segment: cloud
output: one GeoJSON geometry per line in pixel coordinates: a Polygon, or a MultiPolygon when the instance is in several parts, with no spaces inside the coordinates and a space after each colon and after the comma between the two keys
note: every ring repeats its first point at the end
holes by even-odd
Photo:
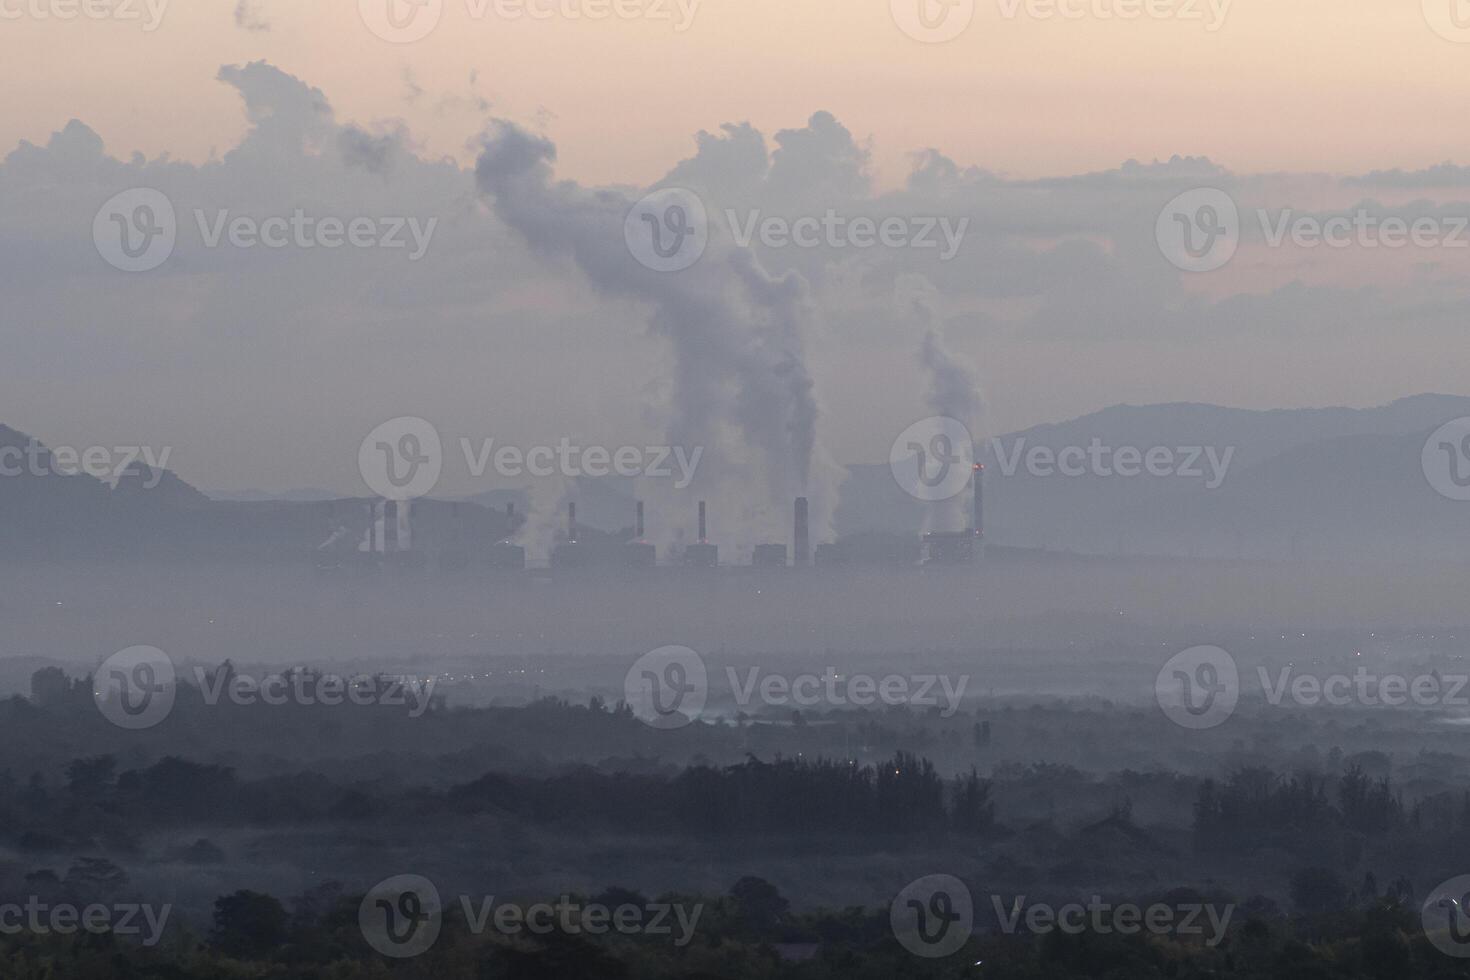
{"type": "Polygon", "coordinates": [[[238,0],[234,13],[234,19],[237,26],[244,30],[252,32],[269,32],[272,28],[260,9],[260,0],[238,0]]]}

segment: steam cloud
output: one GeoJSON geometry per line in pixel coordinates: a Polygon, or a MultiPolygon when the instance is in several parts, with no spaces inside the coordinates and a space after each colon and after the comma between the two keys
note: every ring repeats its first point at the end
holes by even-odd
{"type": "Polygon", "coordinates": [[[677,273],[660,273],[641,266],[625,247],[623,221],[639,195],[552,180],[555,145],[510,123],[498,122],[491,130],[475,168],[479,189],[493,200],[495,213],[537,250],[553,257],[569,257],[600,292],[650,306],[650,331],[669,345],[674,363],[667,433],[670,445],[705,448],[704,457],[692,486],[678,494],[663,480],[639,490],[652,500],[650,539],[667,546],[678,538],[668,515],[688,526],[698,498],[711,501],[711,537],[745,555],[756,543],[789,539],[792,501],[801,494],[809,497],[814,540],[829,537],[838,469],[819,447],[817,429],[820,412],[804,351],[810,317],[807,282],[794,272],[775,278],[713,226],[707,251],[695,266],[677,273]]]}

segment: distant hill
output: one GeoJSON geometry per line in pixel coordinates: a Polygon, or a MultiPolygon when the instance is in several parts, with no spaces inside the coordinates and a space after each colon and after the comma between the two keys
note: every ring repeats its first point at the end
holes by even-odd
{"type": "MultiPolygon", "coordinates": [[[[1450,419],[1470,415],[1470,398],[1424,394],[1377,408],[1252,411],[1194,404],[1113,407],[1074,420],[1003,435],[984,446],[987,539],[992,543],[1097,553],[1117,552],[1235,557],[1298,556],[1461,557],[1470,543],[1470,505],[1443,499],[1428,486],[1420,466],[1420,451],[1430,432],[1450,419]],[[1234,450],[1222,485],[1206,490],[1208,478],[1033,475],[1022,462],[1008,475],[1004,465],[1040,445],[1055,453],[1068,446],[1087,447],[1095,437],[1108,448],[1213,446],[1221,457],[1228,446],[1234,450]]],[[[850,466],[835,520],[839,534],[878,529],[918,531],[925,509],[897,486],[887,464],[850,466]]]]}
{"type": "MultiPolygon", "coordinates": [[[[1195,404],[1116,406],[1069,421],[1007,434],[985,444],[987,540],[994,545],[1100,554],[1124,553],[1230,557],[1372,557],[1396,560],[1463,558],[1470,543],[1470,504],[1443,499],[1427,485],[1419,456],[1428,433],[1450,419],[1470,415],[1470,397],[1421,395],[1380,407],[1256,411],[1195,404]],[[1207,489],[1210,468],[1202,457],[1200,476],[1036,475],[1023,462],[1036,446],[1056,453],[1069,446],[1088,447],[1094,440],[1108,448],[1212,447],[1220,460],[1231,450],[1221,486],[1207,489]]],[[[213,499],[171,473],[137,463],[112,486],[91,476],[25,473],[0,478],[0,556],[215,555],[248,559],[313,554],[328,540],[349,549],[365,535],[367,502],[305,490],[282,494],[244,492],[213,499]]],[[[836,515],[838,535],[918,533],[926,508],[899,488],[886,463],[849,466],[836,515]]],[[[433,500],[417,503],[416,529],[423,543],[447,547],[460,538],[490,543],[510,533],[506,504],[524,515],[530,502],[525,490],[493,490],[458,502],[433,500]]],[[[615,533],[632,526],[634,490],[631,480],[582,478],[573,482],[579,525],[615,533]]],[[[27,436],[0,425],[0,446],[27,447],[27,436]]]]}

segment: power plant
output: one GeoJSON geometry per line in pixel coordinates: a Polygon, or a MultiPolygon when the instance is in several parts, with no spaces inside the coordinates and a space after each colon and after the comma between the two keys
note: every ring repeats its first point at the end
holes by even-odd
{"type": "MultiPolygon", "coordinates": [[[[359,564],[416,567],[424,564],[432,551],[441,569],[457,572],[478,568],[501,573],[528,570],[526,547],[515,542],[523,524],[512,502],[501,513],[461,502],[370,500],[359,510],[349,505],[349,520],[341,521],[336,502],[323,505],[329,536],[316,550],[318,568],[335,568],[354,553],[359,564]],[[365,520],[354,528],[350,513],[362,513],[365,520]]],[[[973,502],[969,527],[957,530],[932,530],[914,539],[874,533],[812,544],[809,501],[805,496],[794,499],[790,547],[781,541],[755,544],[747,567],[762,569],[845,566],[859,564],[960,566],[984,559],[984,466],[974,464],[971,483],[973,502]]],[[[576,502],[567,502],[565,526],[549,554],[549,567],[556,572],[616,569],[653,569],[659,565],[658,549],[647,539],[645,502],[636,500],[631,525],[614,534],[578,525],[576,502]]],[[[697,501],[695,540],[669,554],[670,563],[693,569],[720,568],[719,547],[710,537],[708,501],[697,501]]]]}

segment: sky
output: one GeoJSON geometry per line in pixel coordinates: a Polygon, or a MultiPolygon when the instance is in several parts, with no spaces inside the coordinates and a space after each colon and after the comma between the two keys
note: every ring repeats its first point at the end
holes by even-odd
{"type": "MultiPolygon", "coordinates": [[[[728,460],[797,453],[812,467],[884,460],[897,433],[934,410],[936,372],[923,343],[932,332],[979,383],[976,428],[999,433],[1124,402],[1201,401],[1256,408],[1378,404],[1423,391],[1470,392],[1464,276],[1470,196],[1462,107],[1470,78],[1470,42],[1447,2],[993,0],[925,8],[956,36],[928,41],[914,0],[620,0],[559,0],[535,18],[511,1],[428,0],[434,28],[407,44],[382,38],[390,0],[128,0],[111,14],[101,0],[0,0],[0,289],[0,336],[11,354],[0,365],[0,421],[54,443],[169,446],[179,475],[206,489],[320,487],[361,492],[355,457],[363,434],[397,415],[430,418],[447,439],[654,445],[690,428],[726,445],[728,460]],[[687,276],[652,279],[608,243],[628,209],[654,186],[690,189],[709,210],[711,250],[687,276]],[[177,243],[159,268],[131,273],[106,262],[93,227],[113,196],[142,187],[163,194],[177,213],[177,243]],[[821,219],[827,213],[962,233],[954,248],[794,246],[778,237],[734,240],[767,217],[821,219]],[[1203,188],[1223,193],[1239,214],[1238,246],[1219,268],[1183,269],[1159,239],[1173,201],[1203,188]],[[230,219],[288,218],[299,209],[312,218],[369,219],[378,239],[396,222],[410,247],[268,248],[231,244],[230,219]],[[1383,246],[1383,219],[1425,222],[1421,243],[1383,246]],[[1354,222],[1342,246],[1312,243],[1311,228],[1337,216],[1354,222]],[[506,152],[532,146],[526,172],[506,152]],[[692,330],[708,314],[725,332],[692,330]],[[415,255],[410,227],[429,236],[415,255]],[[713,312],[689,303],[717,295],[713,312]]],[[[1187,197],[1191,219],[1215,215],[1187,197]]]]}

